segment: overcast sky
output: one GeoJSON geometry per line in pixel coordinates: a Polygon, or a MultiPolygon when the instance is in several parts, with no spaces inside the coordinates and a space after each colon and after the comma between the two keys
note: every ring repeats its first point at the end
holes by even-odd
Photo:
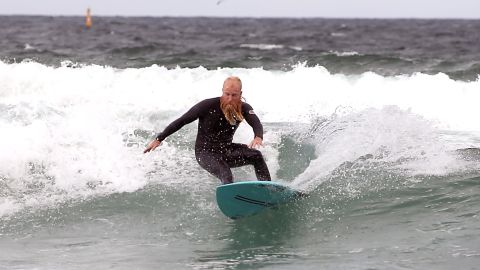
{"type": "Polygon", "coordinates": [[[40,0],[0,0],[0,14],[29,15],[76,15],[83,16],[87,7],[92,8],[92,15],[125,16],[215,16],[238,17],[313,17],[346,18],[467,18],[480,19],[480,0],[40,0]]]}

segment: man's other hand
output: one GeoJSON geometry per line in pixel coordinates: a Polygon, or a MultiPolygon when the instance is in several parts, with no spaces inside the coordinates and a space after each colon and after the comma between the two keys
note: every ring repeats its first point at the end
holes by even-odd
{"type": "Polygon", "coordinates": [[[262,138],[259,137],[255,137],[249,145],[249,148],[260,148],[258,147],[263,146],[263,142],[262,138]]]}
{"type": "Polygon", "coordinates": [[[158,140],[156,139],[152,141],[147,147],[144,151],[143,153],[146,153],[154,150],[162,143],[158,140]]]}

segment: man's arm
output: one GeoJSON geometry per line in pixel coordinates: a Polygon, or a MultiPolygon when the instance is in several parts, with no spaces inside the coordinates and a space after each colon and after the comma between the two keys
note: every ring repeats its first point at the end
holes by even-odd
{"type": "Polygon", "coordinates": [[[244,103],[244,108],[243,115],[248,124],[252,127],[255,136],[251,143],[249,145],[250,148],[257,148],[263,145],[263,127],[260,121],[260,120],[255,113],[252,107],[248,104],[244,103]]]}
{"type": "Polygon", "coordinates": [[[190,123],[194,121],[199,117],[200,108],[202,101],[194,106],[182,116],[171,123],[167,126],[163,132],[159,133],[156,137],[147,147],[143,152],[146,153],[154,150],[160,145],[163,140],[180,129],[185,125],[190,123]]]}

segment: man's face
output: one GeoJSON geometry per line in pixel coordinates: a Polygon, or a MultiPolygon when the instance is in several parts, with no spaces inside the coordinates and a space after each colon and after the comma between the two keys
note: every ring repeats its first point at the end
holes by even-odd
{"type": "Polygon", "coordinates": [[[241,101],[241,97],[242,91],[241,93],[240,87],[237,82],[231,81],[226,81],[223,88],[223,93],[221,98],[224,103],[227,104],[237,104],[241,101]]]}

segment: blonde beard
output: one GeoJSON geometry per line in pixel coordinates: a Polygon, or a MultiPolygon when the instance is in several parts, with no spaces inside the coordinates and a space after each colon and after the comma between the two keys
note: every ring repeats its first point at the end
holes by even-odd
{"type": "Polygon", "coordinates": [[[227,104],[221,101],[221,109],[227,121],[232,125],[236,125],[238,121],[242,122],[244,118],[241,111],[242,103],[241,101],[237,103],[231,104],[227,104]]]}

